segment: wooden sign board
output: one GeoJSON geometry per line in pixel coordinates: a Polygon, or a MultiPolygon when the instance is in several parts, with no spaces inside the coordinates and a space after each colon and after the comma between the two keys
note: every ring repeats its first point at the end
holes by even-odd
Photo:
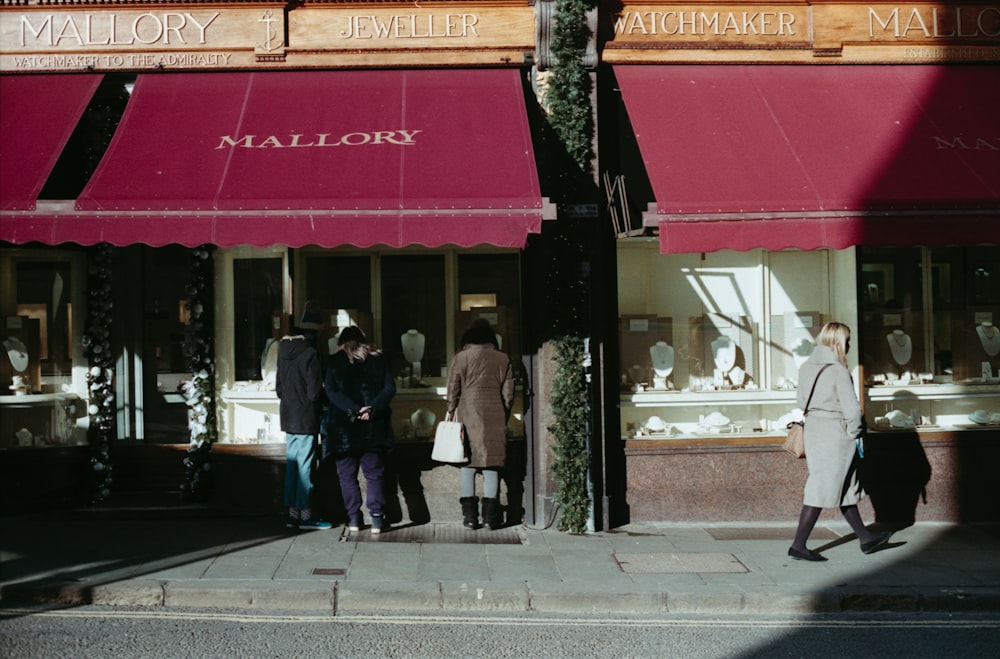
{"type": "Polygon", "coordinates": [[[0,7],[0,72],[102,71],[268,69],[460,65],[520,65],[534,60],[535,36],[534,8],[526,2],[481,2],[367,6],[353,3],[318,7],[284,3],[212,4],[168,3],[152,5],[145,3],[76,7],[21,5],[0,7]]]}

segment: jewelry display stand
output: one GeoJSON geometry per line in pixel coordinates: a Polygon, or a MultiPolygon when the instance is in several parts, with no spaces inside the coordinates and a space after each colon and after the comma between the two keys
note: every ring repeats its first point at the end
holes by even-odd
{"type": "Polygon", "coordinates": [[[8,395],[16,392],[8,387],[14,386],[14,377],[18,376],[18,393],[41,391],[41,365],[40,320],[24,316],[6,316],[0,331],[0,343],[2,350],[0,357],[0,395],[8,395]]]}
{"type": "Polygon", "coordinates": [[[823,325],[829,319],[817,311],[791,311],[778,315],[771,316],[771,341],[772,386],[797,382],[799,368],[811,355],[817,343],[817,337],[823,325]]]}
{"type": "MultiPolygon", "coordinates": [[[[635,391],[655,388],[657,378],[662,377],[662,391],[673,390],[677,375],[681,365],[674,347],[672,318],[653,315],[622,315],[619,320],[620,363],[624,372],[620,375],[623,389],[635,391]],[[655,373],[651,348],[661,343],[673,354],[673,365],[669,372],[662,376],[655,373]]],[[[660,350],[665,357],[667,351],[660,350]]]]}
{"type": "Polygon", "coordinates": [[[691,368],[688,385],[692,391],[707,391],[745,387],[756,380],[756,363],[751,318],[737,314],[711,314],[690,318],[690,333],[689,344],[690,354],[698,360],[691,368]],[[732,374],[739,374],[740,385],[736,385],[732,374]]]}
{"type": "Polygon", "coordinates": [[[864,344],[860,354],[865,358],[865,377],[868,382],[899,382],[916,380],[919,374],[927,371],[925,363],[923,331],[923,313],[906,310],[867,314],[863,322],[870,329],[864,336],[864,344]]]}
{"type": "Polygon", "coordinates": [[[984,310],[953,315],[952,322],[953,376],[955,382],[966,382],[979,383],[979,381],[994,380],[1000,378],[1000,327],[996,324],[1000,319],[1000,310],[992,311],[984,310]]]}

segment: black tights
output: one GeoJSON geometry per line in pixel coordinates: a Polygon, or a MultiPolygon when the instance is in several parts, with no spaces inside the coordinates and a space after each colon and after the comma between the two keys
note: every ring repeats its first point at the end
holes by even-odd
{"type": "MultiPolygon", "coordinates": [[[[822,508],[804,505],[801,511],[798,526],[792,546],[799,550],[806,550],[806,543],[822,511],[822,508]]],[[[840,510],[860,542],[865,543],[870,541],[875,537],[864,524],[856,505],[841,506],[840,510]]]]}

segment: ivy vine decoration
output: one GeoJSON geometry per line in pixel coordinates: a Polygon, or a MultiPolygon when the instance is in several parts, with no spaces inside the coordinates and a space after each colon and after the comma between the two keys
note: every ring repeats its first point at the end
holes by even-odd
{"type": "Polygon", "coordinates": [[[216,413],[214,394],[215,376],[212,303],[214,274],[213,249],[209,244],[193,249],[190,276],[186,289],[187,299],[185,307],[188,313],[184,350],[191,373],[191,379],[182,385],[188,410],[189,446],[184,462],[185,479],[181,486],[182,497],[192,500],[206,499],[210,488],[211,464],[209,457],[212,444],[217,440],[216,413]]]}
{"type": "Polygon", "coordinates": [[[112,303],[112,248],[110,244],[102,243],[91,249],[88,255],[88,283],[89,293],[86,329],[82,337],[82,343],[89,367],[87,372],[89,425],[87,434],[94,487],[92,498],[93,502],[102,502],[110,496],[112,481],[112,465],[109,453],[109,442],[114,430],[114,398],[111,341],[112,303]]]}
{"type": "Polygon", "coordinates": [[[588,45],[593,36],[587,20],[587,13],[594,5],[594,0],[557,0],[557,11],[553,28],[551,48],[554,62],[551,68],[552,78],[547,96],[549,119],[566,152],[581,171],[590,173],[594,156],[592,141],[595,130],[590,92],[592,87],[590,76],[584,62],[588,45]]]}
{"type": "Polygon", "coordinates": [[[559,484],[554,500],[561,510],[559,530],[580,533],[585,532],[590,514],[590,503],[587,480],[590,458],[587,442],[589,411],[586,376],[586,365],[589,358],[583,339],[573,336],[565,336],[554,340],[556,369],[551,400],[553,414],[556,420],[550,430],[553,434],[553,473],[559,484]]]}

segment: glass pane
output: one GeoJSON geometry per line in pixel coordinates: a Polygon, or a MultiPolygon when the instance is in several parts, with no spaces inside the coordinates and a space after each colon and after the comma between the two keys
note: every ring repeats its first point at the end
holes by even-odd
{"type": "Polygon", "coordinates": [[[266,259],[234,259],[234,313],[235,379],[241,381],[262,379],[262,358],[269,341],[273,338],[272,319],[282,313],[282,258],[270,258],[266,259]]]}
{"type": "Polygon", "coordinates": [[[925,343],[933,338],[924,336],[923,273],[921,248],[861,248],[860,296],[862,312],[862,331],[861,352],[867,382],[893,382],[900,379],[907,380],[928,369],[925,358],[925,343]]]}
{"type": "Polygon", "coordinates": [[[382,256],[381,263],[382,288],[381,295],[382,323],[382,346],[396,376],[408,371],[415,376],[438,377],[446,363],[445,261],[442,255],[382,256]],[[402,336],[411,330],[423,335],[422,348],[416,343],[408,343],[405,357],[402,336]]]}
{"type": "MultiPolygon", "coordinates": [[[[70,263],[54,261],[45,263],[33,262],[21,262],[17,264],[17,299],[16,310],[17,316],[26,318],[25,329],[38,344],[37,354],[32,357],[32,361],[39,360],[41,377],[56,376],[69,376],[71,372],[72,339],[70,295],[72,288],[70,263]]],[[[32,382],[33,390],[39,390],[41,382],[32,382]]]]}
{"type": "Polygon", "coordinates": [[[192,253],[190,249],[175,244],[158,248],[141,247],[144,277],[143,352],[145,364],[144,372],[144,419],[145,439],[150,442],[177,442],[187,436],[187,409],[180,387],[183,380],[190,379],[189,366],[183,352],[187,317],[185,288],[190,276],[192,253]]]}
{"type": "Polygon", "coordinates": [[[498,336],[501,349],[509,355],[516,365],[520,360],[520,334],[519,257],[515,254],[484,254],[480,255],[458,255],[458,286],[460,309],[455,325],[457,350],[461,336],[475,317],[484,318],[490,322],[498,336]]]}

